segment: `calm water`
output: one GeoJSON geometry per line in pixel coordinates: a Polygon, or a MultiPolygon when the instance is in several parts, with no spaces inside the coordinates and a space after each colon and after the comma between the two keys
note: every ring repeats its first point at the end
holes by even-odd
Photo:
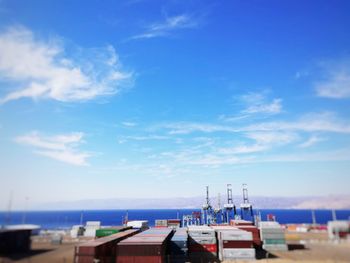
{"type": "MultiPolygon", "coordinates": [[[[0,212],[0,225],[10,221],[11,224],[20,224],[24,222],[30,224],[34,224],[41,225],[42,229],[50,229],[69,228],[74,225],[80,224],[81,216],[82,211],[32,211],[28,212],[12,212],[9,218],[6,212],[0,212]]],[[[155,210],[128,210],[129,216],[129,220],[148,220],[150,226],[154,225],[154,220],[159,219],[182,218],[182,215],[186,214],[190,214],[194,211],[199,211],[201,210],[189,209],[182,209],[178,210],[174,209],[159,209],[155,210]]],[[[306,210],[260,209],[262,220],[266,220],[266,214],[274,214],[279,222],[283,224],[288,223],[312,223],[312,219],[311,210],[306,210]]],[[[87,221],[101,221],[103,225],[118,225],[122,224],[123,217],[126,213],[126,210],[91,210],[89,211],[83,211],[83,224],[87,221]]],[[[325,224],[328,221],[332,219],[332,214],[331,210],[315,210],[316,219],[317,223],[325,224]]],[[[337,219],[350,219],[350,210],[336,210],[337,219]]],[[[253,212],[256,213],[257,209],[253,212]]]]}

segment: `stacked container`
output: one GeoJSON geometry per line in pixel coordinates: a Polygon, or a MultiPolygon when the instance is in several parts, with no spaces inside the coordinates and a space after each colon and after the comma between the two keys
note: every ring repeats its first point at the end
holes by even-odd
{"type": "Polygon", "coordinates": [[[117,252],[116,263],[161,263],[166,262],[167,244],[172,234],[172,230],[167,228],[151,228],[134,236],[124,240],[118,243],[117,248],[117,252]]]}
{"type": "Polygon", "coordinates": [[[155,227],[160,228],[164,227],[168,227],[168,220],[164,219],[166,220],[161,219],[163,220],[155,220],[155,227]]]}
{"type": "Polygon", "coordinates": [[[180,228],[181,224],[181,220],[179,219],[169,219],[167,220],[168,226],[169,227],[174,229],[179,228],[180,228]]]}
{"type": "Polygon", "coordinates": [[[75,247],[75,258],[74,263],[90,263],[96,261],[94,260],[99,260],[100,263],[105,263],[114,262],[116,255],[115,255],[117,243],[124,239],[136,234],[140,230],[126,230],[126,231],[115,234],[105,237],[81,244],[75,247]]]}
{"type": "Polygon", "coordinates": [[[217,245],[215,233],[214,229],[213,229],[208,226],[188,226],[189,244],[189,254],[192,258],[196,258],[200,257],[203,258],[209,262],[213,259],[217,259],[217,245]]]}
{"type": "Polygon", "coordinates": [[[129,221],[127,222],[127,226],[130,227],[138,229],[145,230],[149,228],[148,223],[148,221],[146,220],[135,220],[133,221],[129,221]]]}
{"type": "Polygon", "coordinates": [[[261,247],[262,244],[260,236],[260,232],[258,228],[256,226],[242,225],[237,225],[239,226],[235,226],[239,229],[247,231],[252,233],[253,237],[253,242],[255,247],[261,247]]]}
{"type": "Polygon", "coordinates": [[[101,225],[101,222],[99,221],[89,221],[87,222],[86,223],[84,234],[84,236],[89,237],[95,237],[96,233],[96,230],[100,229],[101,225]]]}
{"type": "Polygon", "coordinates": [[[327,226],[328,230],[328,235],[330,239],[334,239],[345,238],[349,235],[350,231],[350,221],[342,220],[339,220],[335,221],[329,221],[327,226]]]}
{"type": "Polygon", "coordinates": [[[260,233],[261,240],[263,241],[263,248],[266,250],[280,250],[284,251],[288,250],[286,243],[284,229],[278,222],[270,221],[263,221],[259,223],[260,233]]]}
{"type": "Polygon", "coordinates": [[[127,229],[131,229],[131,227],[117,226],[113,226],[115,227],[104,227],[96,230],[96,238],[102,238],[100,237],[110,236],[110,235],[118,233],[127,229]]]}
{"type": "Polygon", "coordinates": [[[245,220],[235,219],[231,220],[230,221],[230,225],[233,226],[252,226],[253,224],[253,222],[245,220]]]}
{"type": "Polygon", "coordinates": [[[171,262],[183,262],[187,259],[188,253],[188,236],[187,229],[185,228],[178,228],[173,236],[170,241],[170,248],[171,262]]]}
{"type": "Polygon", "coordinates": [[[219,251],[219,258],[221,261],[226,260],[255,260],[255,250],[253,247],[253,233],[230,226],[213,226],[212,228],[217,232],[219,251]]]}

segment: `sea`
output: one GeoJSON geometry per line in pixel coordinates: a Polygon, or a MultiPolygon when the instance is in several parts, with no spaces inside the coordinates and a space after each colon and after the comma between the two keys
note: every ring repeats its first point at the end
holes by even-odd
{"type": "MultiPolygon", "coordinates": [[[[88,210],[84,211],[80,210],[72,211],[14,211],[10,213],[6,212],[0,212],[0,225],[11,224],[31,224],[40,225],[43,230],[48,230],[69,229],[74,225],[84,224],[88,221],[100,221],[103,226],[112,226],[121,225],[127,213],[129,220],[148,220],[150,226],[154,226],[155,219],[182,219],[183,215],[193,214],[191,212],[199,212],[201,209],[134,209],[132,210],[88,210]]],[[[282,224],[297,223],[312,223],[312,214],[314,213],[317,224],[325,224],[332,219],[332,210],[310,210],[288,209],[261,209],[259,210],[253,210],[254,214],[260,214],[263,221],[266,220],[268,215],[274,215],[277,221],[282,224]]],[[[336,220],[350,220],[350,210],[335,210],[336,220]]],[[[240,214],[239,209],[236,213],[240,214]]]]}

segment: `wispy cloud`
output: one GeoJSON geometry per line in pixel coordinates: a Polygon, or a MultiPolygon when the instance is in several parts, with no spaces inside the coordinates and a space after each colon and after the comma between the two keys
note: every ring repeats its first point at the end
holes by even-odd
{"type": "Polygon", "coordinates": [[[268,149],[267,145],[259,144],[255,144],[251,145],[244,145],[233,147],[218,148],[218,153],[223,154],[235,154],[233,155],[242,154],[247,154],[259,152],[264,151],[268,149]]]}
{"type": "Polygon", "coordinates": [[[327,139],[314,135],[313,135],[304,142],[298,145],[300,146],[298,147],[305,148],[309,147],[319,142],[326,140],[327,139]]]}
{"type": "Polygon", "coordinates": [[[148,26],[145,32],[136,35],[131,37],[130,39],[146,39],[165,36],[168,35],[174,31],[180,29],[193,28],[197,26],[198,26],[198,22],[191,16],[187,14],[182,14],[176,16],[168,17],[163,21],[162,22],[154,23],[148,26]]]}
{"type": "Polygon", "coordinates": [[[90,155],[90,154],[77,150],[78,145],[82,143],[83,133],[78,132],[74,133],[58,135],[54,136],[43,136],[36,132],[33,132],[27,135],[17,137],[15,140],[17,143],[32,146],[35,148],[34,153],[48,157],[57,160],[71,164],[80,166],[88,164],[86,160],[90,155]]]}
{"type": "Polygon", "coordinates": [[[139,141],[156,140],[166,140],[171,139],[171,138],[167,136],[155,135],[147,135],[143,136],[124,136],[119,138],[118,141],[120,144],[124,143],[128,141],[139,141]]]}
{"type": "Polygon", "coordinates": [[[283,121],[276,121],[260,122],[250,125],[243,126],[238,124],[232,125],[222,125],[214,123],[184,122],[178,122],[162,124],[155,127],[155,128],[168,130],[168,134],[189,134],[195,132],[209,133],[218,132],[236,133],[240,132],[277,131],[293,131],[316,132],[350,133],[350,122],[340,118],[335,114],[330,112],[322,112],[320,113],[308,113],[295,120],[283,121]]]}
{"type": "Polygon", "coordinates": [[[274,147],[288,144],[298,139],[298,137],[295,133],[285,132],[257,132],[251,132],[244,135],[248,138],[255,141],[253,144],[245,144],[237,146],[232,147],[218,148],[218,152],[222,154],[247,154],[260,152],[269,150],[274,147]]]}
{"type": "Polygon", "coordinates": [[[302,117],[296,120],[288,121],[279,121],[263,122],[240,128],[245,131],[293,131],[316,132],[322,132],[345,133],[350,133],[350,122],[346,120],[337,117],[334,113],[328,112],[323,112],[319,113],[311,113],[303,115],[302,117]]]}
{"type": "Polygon", "coordinates": [[[287,132],[279,132],[272,131],[268,132],[255,132],[247,133],[246,136],[247,137],[254,140],[259,144],[263,145],[276,144],[281,145],[290,143],[296,140],[298,137],[295,133],[287,132]]]}
{"type": "Polygon", "coordinates": [[[129,127],[133,127],[137,126],[137,123],[133,122],[125,122],[127,121],[120,123],[124,126],[129,127]]]}
{"type": "Polygon", "coordinates": [[[117,54],[115,50],[111,45],[103,48],[85,49],[79,47],[70,57],[61,42],[55,39],[39,40],[30,29],[22,27],[11,27],[0,34],[0,76],[14,86],[15,90],[10,92],[0,99],[0,103],[4,103],[9,101],[27,97],[35,99],[52,99],[60,101],[84,101],[93,99],[99,96],[113,95],[119,92],[127,81],[132,81],[132,73],[123,71],[117,54]]]}
{"type": "Polygon", "coordinates": [[[251,92],[240,97],[240,99],[246,106],[246,108],[241,112],[244,114],[254,114],[258,113],[263,114],[277,114],[281,112],[282,110],[282,100],[278,98],[274,99],[271,101],[269,101],[264,93],[259,93],[251,92]]]}
{"type": "Polygon", "coordinates": [[[345,63],[341,63],[333,66],[325,72],[326,78],[322,81],[316,82],[315,87],[316,92],[318,96],[323,97],[337,99],[350,98],[350,61],[345,63]]]}
{"type": "Polygon", "coordinates": [[[233,127],[222,125],[208,123],[186,122],[173,122],[175,123],[170,123],[158,125],[156,128],[162,128],[169,129],[168,133],[172,135],[179,134],[188,134],[194,132],[212,133],[213,132],[232,132],[239,131],[233,127]]]}

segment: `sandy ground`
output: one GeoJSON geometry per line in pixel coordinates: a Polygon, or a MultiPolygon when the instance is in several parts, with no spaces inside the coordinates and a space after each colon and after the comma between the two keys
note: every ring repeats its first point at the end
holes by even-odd
{"type": "MultiPolygon", "coordinates": [[[[276,252],[270,251],[270,256],[267,258],[256,260],[256,262],[267,263],[290,263],[295,262],[316,263],[320,262],[329,263],[338,262],[336,263],[350,262],[350,241],[344,241],[340,243],[336,243],[328,241],[327,233],[304,233],[288,232],[286,236],[288,244],[295,249],[283,252],[276,252]],[[275,258],[270,258],[272,254],[275,258]]],[[[39,239],[32,243],[32,253],[25,255],[17,255],[10,258],[0,258],[0,263],[18,262],[23,263],[27,262],[34,263],[40,263],[44,262],[55,263],[72,263],[74,260],[74,246],[78,244],[78,240],[67,240],[61,245],[51,245],[47,240],[39,239]]],[[[224,261],[227,262],[252,262],[237,260],[235,261],[224,261]]]]}

